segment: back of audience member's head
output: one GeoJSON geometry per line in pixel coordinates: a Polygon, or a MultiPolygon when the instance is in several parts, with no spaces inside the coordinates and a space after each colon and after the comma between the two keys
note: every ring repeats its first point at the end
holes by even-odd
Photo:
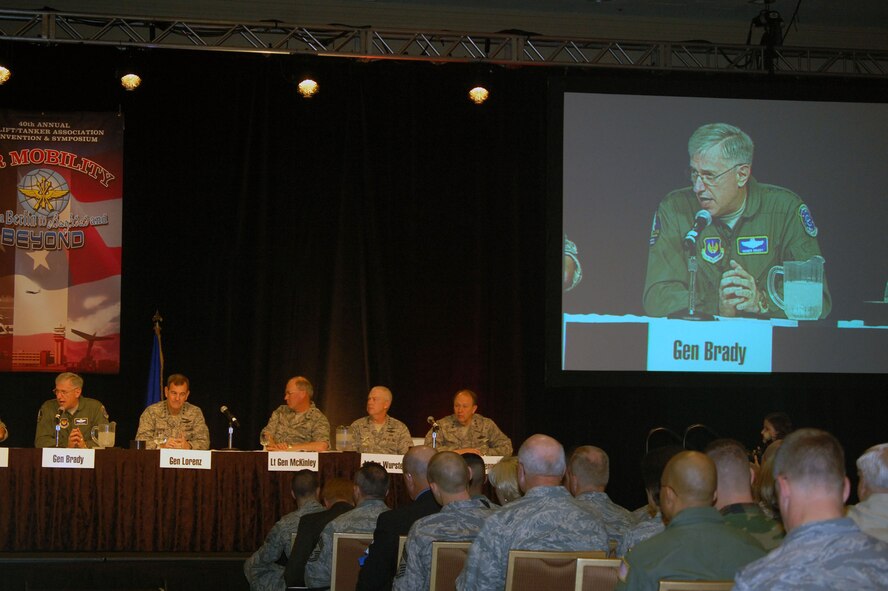
{"type": "Polygon", "coordinates": [[[574,450],[570,457],[568,469],[581,486],[605,489],[609,480],[609,458],[606,452],[600,448],[591,445],[581,446],[574,450]]]}
{"type": "Polygon", "coordinates": [[[466,463],[471,473],[471,478],[469,484],[469,488],[470,494],[475,495],[481,494],[485,478],[485,466],[483,458],[477,454],[471,452],[462,454],[462,457],[466,463]]]}
{"type": "Polygon", "coordinates": [[[739,493],[751,494],[750,465],[746,448],[737,440],[724,438],[714,440],[705,447],[705,453],[713,460],[716,465],[719,489],[739,493]]]}
{"type": "Polygon", "coordinates": [[[354,499],[353,482],[347,479],[335,477],[326,480],[321,490],[321,498],[326,505],[331,505],[338,501],[344,501],[354,505],[354,499]]]}
{"type": "Polygon", "coordinates": [[[758,476],[753,485],[753,498],[759,505],[766,515],[774,519],[781,519],[773,469],[775,457],[777,452],[783,444],[783,440],[777,440],[766,449],[762,457],[762,462],[758,472],[758,476]]]}
{"type": "Polygon", "coordinates": [[[497,498],[502,506],[522,496],[518,483],[517,474],[517,468],[518,458],[515,456],[505,456],[497,464],[493,466],[487,476],[489,481],[494,488],[497,498]]]}
{"type": "Polygon", "coordinates": [[[298,499],[302,498],[313,497],[316,495],[319,484],[318,476],[317,472],[305,469],[295,472],[291,480],[291,490],[294,497],[298,499]]]}
{"type": "Polygon", "coordinates": [[[541,434],[535,434],[528,438],[520,447],[518,453],[518,459],[526,477],[562,478],[566,470],[566,462],[565,453],[562,445],[552,437],[541,434]]]}
{"type": "Polygon", "coordinates": [[[807,428],[795,431],[786,437],[775,456],[773,472],[775,478],[783,477],[795,484],[799,484],[806,488],[815,488],[839,495],[843,494],[845,479],[844,451],[837,439],[829,433],[818,429],[807,428]]]}
{"type": "Polygon", "coordinates": [[[774,412],[764,416],[764,421],[770,424],[776,434],[775,440],[783,439],[788,435],[793,432],[793,424],[791,419],[787,413],[783,412],[774,412]]]}
{"type": "Polygon", "coordinates": [[[443,451],[438,453],[430,460],[428,468],[428,479],[430,484],[434,484],[444,493],[451,494],[468,493],[469,469],[463,457],[453,451],[443,451]]]}
{"type": "Polygon", "coordinates": [[[683,507],[689,507],[712,506],[715,497],[717,484],[717,474],[716,467],[711,458],[701,452],[686,450],[675,455],[668,462],[661,477],[661,503],[663,499],[663,486],[672,489],[683,507]]]}
{"type": "Polygon", "coordinates": [[[882,443],[869,448],[857,459],[856,464],[860,479],[858,493],[861,501],[866,500],[872,493],[888,493],[888,443],[882,443]]]}
{"type": "Polygon", "coordinates": [[[386,496],[390,483],[390,479],[389,475],[383,466],[376,462],[365,462],[357,471],[355,477],[355,484],[365,498],[382,499],[386,496]]]}
{"type": "Polygon", "coordinates": [[[671,458],[684,449],[674,445],[670,445],[652,449],[645,455],[641,462],[642,477],[646,491],[648,492],[652,501],[659,507],[660,482],[662,474],[665,467],[671,458]]]}

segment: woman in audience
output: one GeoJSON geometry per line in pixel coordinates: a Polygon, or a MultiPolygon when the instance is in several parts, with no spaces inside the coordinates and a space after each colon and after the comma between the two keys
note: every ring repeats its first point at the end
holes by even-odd
{"type": "Polygon", "coordinates": [[[488,472],[488,480],[494,488],[498,500],[501,506],[522,496],[518,483],[517,476],[517,468],[518,460],[517,456],[505,456],[488,472]]]}

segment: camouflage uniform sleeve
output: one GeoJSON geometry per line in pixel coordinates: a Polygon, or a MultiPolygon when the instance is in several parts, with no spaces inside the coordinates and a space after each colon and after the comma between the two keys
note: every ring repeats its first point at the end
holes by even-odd
{"type": "Polygon", "coordinates": [[[357,419],[351,423],[349,427],[355,448],[358,453],[365,453],[364,437],[365,435],[362,425],[363,419],[357,419]]]}
{"type": "Polygon", "coordinates": [[[157,445],[154,440],[154,436],[157,429],[156,424],[157,417],[152,404],[144,410],[140,417],[137,432],[135,438],[137,440],[141,440],[146,442],[146,449],[157,449],[157,445]]]}
{"type": "Polygon", "coordinates": [[[403,422],[399,422],[399,424],[396,435],[397,441],[397,453],[402,455],[406,453],[411,446],[413,446],[413,441],[408,428],[403,422]]]}
{"type": "Polygon", "coordinates": [[[210,446],[209,433],[203,414],[200,408],[193,406],[194,411],[192,419],[193,423],[193,428],[192,435],[190,442],[192,449],[199,450],[208,450],[210,446]]]}
{"type": "Polygon", "coordinates": [[[280,415],[279,408],[276,408],[272,413],[267,424],[260,431],[260,436],[262,432],[267,432],[275,442],[281,442],[282,440],[279,431],[280,415]]]}
{"type": "Polygon", "coordinates": [[[392,591],[415,591],[429,588],[430,561],[430,551],[428,563],[424,560],[427,549],[423,547],[422,540],[411,531],[408,535],[401,561],[398,567],[393,583],[392,591]]]}
{"type": "Polygon", "coordinates": [[[284,571],[276,562],[284,551],[285,543],[289,541],[290,537],[279,520],[269,532],[262,546],[251,556],[246,561],[244,567],[244,573],[250,584],[251,590],[265,589],[269,586],[261,583],[270,578],[269,574],[280,569],[281,577],[284,571]],[[277,569],[271,568],[276,565],[277,569]]]}
{"type": "Polygon", "coordinates": [[[645,313],[650,316],[661,317],[686,308],[688,303],[687,262],[681,242],[682,238],[679,217],[670,205],[667,198],[660,205],[654,217],[649,244],[649,251],[643,298],[643,305],[645,313]]]}
{"type": "Polygon", "coordinates": [[[319,410],[317,410],[317,418],[312,428],[311,441],[326,442],[329,448],[330,441],[330,426],[329,421],[323,413],[319,410]]]}
{"type": "Polygon", "coordinates": [[[312,588],[320,588],[329,587],[331,580],[332,546],[333,544],[333,524],[331,522],[327,524],[322,532],[318,542],[308,560],[305,569],[305,578],[306,586],[312,588]]]}
{"type": "MultiPolygon", "coordinates": [[[[55,433],[53,421],[54,414],[48,401],[41,406],[38,413],[35,437],[35,447],[40,448],[55,447],[55,433]]],[[[60,444],[64,443],[60,434],[60,444]]],[[[65,444],[67,440],[67,435],[66,434],[64,440],[65,444]]],[[[56,403],[53,399],[52,403],[56,403]]]]}
{"type": "Polygon", "coordinates": [[[486,418],[485,432],[487,444],[486,448],[479,450],[484,455],[497,455],[506,456],[511,455],[513,449],[511,440],[504,434],[492,420],[486,418]]]}
{"type": "Polygon", "coordinates": [[[487,526],[494,526],[489,517],[488,522],[471,545],[464,568],[456,581],[456,587],[458,591],[500,591],[505,587],[506,570],[508,555],[507,538],[503,536],[497,536],[494,532],[499,529],[487,526]]]}

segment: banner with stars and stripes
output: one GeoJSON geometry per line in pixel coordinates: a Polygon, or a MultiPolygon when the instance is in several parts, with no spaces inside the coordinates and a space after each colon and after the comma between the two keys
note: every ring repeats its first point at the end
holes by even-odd
{"type": "Polygon", "coordinates": [[[119,367],[121,248],[123,165],[123,117],[116,113],[37,113],[0,111],[0,371],[29,371],[99,373],[118,373],[119,367]]]}

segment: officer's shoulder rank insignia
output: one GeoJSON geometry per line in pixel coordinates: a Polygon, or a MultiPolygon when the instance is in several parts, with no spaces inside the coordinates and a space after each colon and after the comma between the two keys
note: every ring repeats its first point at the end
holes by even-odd
{"type": "Polygon", "coordinates": [[[814,221],[811,213],[807,205],[801,204],[798,210],[798,214],[802,224],[806,233],[812,237],[816,237],[818,233],[818,229],[814,221]]]}

